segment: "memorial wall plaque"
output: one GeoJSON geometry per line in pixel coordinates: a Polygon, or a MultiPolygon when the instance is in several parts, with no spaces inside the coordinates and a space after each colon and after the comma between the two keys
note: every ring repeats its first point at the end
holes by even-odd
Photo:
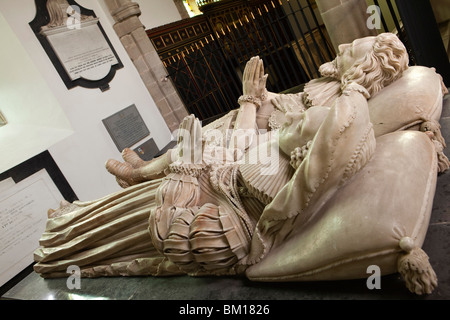
{"type": "Polygon", "coordinates": [[[134,104],[102,120],[106,128],[117,147],[120,152],[125,148],[130,147],[149,135],[151,134],[147,127],[135,105],[134,104]]]}
{"type": "Polygon", "coordinates": [[[36,173],[16,184],[11,178],[0,181],[0,283],[0,287],[33,262],[33,252],[39,247],[39,240],[45,228],[47,220],[46,211],[51,208],[58,208],[60,201],[64,199],[57,187],[45,169],[43,169],[36,173]]]}
{"type": "Polygon", "coordinates": [[[148,161],[154,158],[158,153],[160,151],[155,142],[152,138],[140,145],[133,150],[139,155],[142,160],[147,161],[148,161]]]}
{"type": "Polygon", "coordinates": [[[115,75],[116,70],[124,67],[111,44],[94,12],[82,7],[72,0],[36,0],[36,16],[30,25],[69,90],[77,85],[88,88],[99,88],[103,91],[109,89],[109,83],[115,75]]]}

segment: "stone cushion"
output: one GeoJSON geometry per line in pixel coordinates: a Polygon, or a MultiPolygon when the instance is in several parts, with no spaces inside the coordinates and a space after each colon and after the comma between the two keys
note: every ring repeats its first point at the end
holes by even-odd
{"type": "Polygon", "coordinates": [[[251,280],[262,281],[302,281],[368,278],[367,268],[371,265],[378,265],[383,275],[397,272],[397,261],[402,252],[399,243],[402,238],[408,237],[414,240],[414,246],[421,248],[426,234],[431,213],[437,177],[437,159],[433,144],[425,133],[414,131],[401,131],[385,135],[377,139],[377,148],[373,159],[331,198],[309,222],[293,232],[285,241],[273,248],[261,262],[248,268],[246,273],[251,280]]]}
{"type": "Polygon", "coordinates": [[[444,88],[442,85],[442,79],[440,75],[436,73],[434,68],[429,68],[421,66],[414,66],[407,69],[401,78],[383,89],[368,101],[370,117],[376,137],[398,130],[411,129],[417,129],[419,124],[426,120],[433,120],[438,121],[441,115],[444,88]]]}

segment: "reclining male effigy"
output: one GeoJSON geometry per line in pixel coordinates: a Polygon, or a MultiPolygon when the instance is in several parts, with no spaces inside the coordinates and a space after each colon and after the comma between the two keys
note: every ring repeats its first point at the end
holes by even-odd
{"type": "Polygon", "coordinates": [[[319,68],[323,77],[309,82],[303,92],[295,94],[277,94],[266,91],[263,61],[256,56],[248,62],[243,77],[243,94],[239,101],[240,107],[203,128],[193,116],[186,117],[181,125],[177,148],[154,160],[145,162],[127,148],[123,153],[124,162],[109,160],[106,166],[124,189],[95,201],[66,203],[56,210],[49,210],[49,219],[35,256],[35,271],[46,277],[66,277],[67,266],[78,265],[84,277],[149,275],[160,276],[188,274],[193,276],[243,274],[254,281],[305,281],[367,278],[368,267],[376,264],[384,275],[400,272],[409,290],[418,294],[431,293],[437,285],[437,278],[422,247],[429,224],[438,173],[448,169],[450,163],[443,152],[445,142],[440,132],[439,120],[442,109],[443,96],[447,91],[435,69],[418,66],[409,67],[406,49],[394,34],[385,33],[378,36],[359,39],[348,45],[341,45],[337,58],[319,68]]]}

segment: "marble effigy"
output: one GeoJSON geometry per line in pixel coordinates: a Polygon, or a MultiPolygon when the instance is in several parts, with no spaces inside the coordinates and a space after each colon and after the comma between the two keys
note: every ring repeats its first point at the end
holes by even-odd
{"type": "Polygon", "coordinates": [[[106,167],[116,178],[123,190],[94,201],[63,203],[60,208],[48,212],[48,223],[35,254],[35,271],[47,278],[67,276],[66,270],[69,265],[79,265],[83,277],[113,276],[226,275],[244,274],[253,281],[304,281],[366,278],[368,266],[377,265],[383,275],[400,272],[409,290],[417,294],[431,293],[437,285],[437,278],[425,252],[421,248],[427,231],[438,173],[446,171],[450,164],[443,152],[445,142],[440,133],[439,119],[446,89],[435,69],[417,66],[409,67],[406,49],[394,34],[385,33],[377,36],[358,39],[347,45],[341,45],[336,59],[320,67],[321,78],[311,80],[299,94],[279,94],[267,91],[263,61],[256,56],[248,62],[243,75],[243,94],[239,100],[240,108],[204,127],[192,115],[185,118],[178,133],[177,147],[158,158],[145,162],[129,149],[122,151],[123,161],[108,160],[106,167]]]}

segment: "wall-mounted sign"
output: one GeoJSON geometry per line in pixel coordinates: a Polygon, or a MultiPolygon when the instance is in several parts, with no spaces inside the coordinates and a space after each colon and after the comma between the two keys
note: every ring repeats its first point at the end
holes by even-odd
{"type": "Polygon", "coordinates": [[[150,138],[150,139],[146,141],[134,149],[134,152],[136,152],[142,160],[147,161],[152,160],[159,152],[160,151],[155,142],[153,138],[150,138]]]}
{"type": "Polygon", "coordinates": [[[132,146],[151,134],[135,105],[134,104],[114,114],[103,120],[103,122],[112,139],[121,153],[124,149],[132,146]]]}
{"type": "Polygon", "coordinates": [[[0,181],[0,268],[0,287],[28,266],[33,263],[33,251],[38,248],[40,238],[45,229],[47,218],[46,212],[51,208],[55,209],[59,208],[59,204],[63,197],[45,169],[43,169],[16,184],[11,177],[0,181]]]}
{"type": "Polygon", "coordinates": [[[73,0],[35,0],[36,6],[36,17],[29,23],[68,89],[78,86],[89,88],[99,88],[103,91],[109,89],[109,83],[113,78],[117,69],[123,68],[123,66],[94,12],[80,6],[73,0]]]}

